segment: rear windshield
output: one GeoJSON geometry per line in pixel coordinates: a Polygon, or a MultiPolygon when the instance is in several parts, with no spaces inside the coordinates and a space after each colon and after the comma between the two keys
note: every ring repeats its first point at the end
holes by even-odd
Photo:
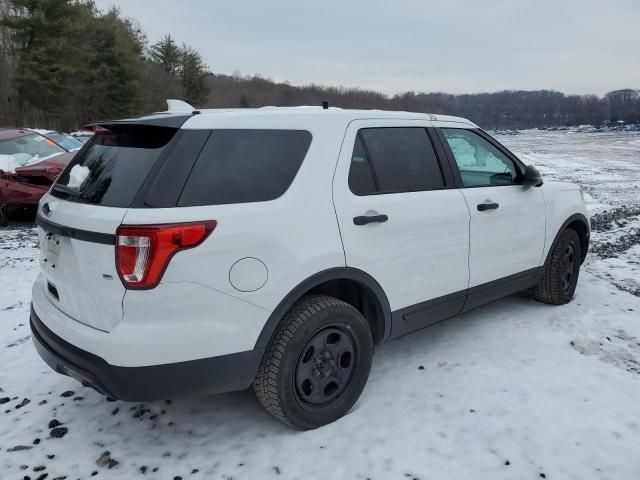
{"type": "Polygon", "coordinates": [[[272,200],[284,194],[292,182],[304,159],[311,142],[311,133],[303,130],[232,129],[213,131],[202,151],[186,183],[177,206],[195,206],[255,202],[272,200]]]}
{"type": "Polygon", "coordinates": [[[61,175],[53,187],[52,194],[61,198],[77,202],[114,207],[129,207],[146,178],[167,144],[176,133],[176,129],[163,127],[139,125],[118,125],[109,127],[107,131],[94,135],[87,146],[77,154],[61,175]]]}

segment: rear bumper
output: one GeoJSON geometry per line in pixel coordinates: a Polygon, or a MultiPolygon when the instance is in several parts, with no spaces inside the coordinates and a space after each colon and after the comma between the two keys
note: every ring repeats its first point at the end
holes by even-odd
{"type": "Polygon", "coordinates": [[[98,356],[78,348],[59,337],[48,328],[37,315],[32,306],[30,317],[33,342],[39,354],[50,367],[57,372],[74,378],[84,384],[111,398],[129,401],[148,401],[188,395],[226,392],[246,389],[252,384],[264,350],[253,350],[196,360],[167,364],[137,367],[125,367],[111,365],[98,356]]]}

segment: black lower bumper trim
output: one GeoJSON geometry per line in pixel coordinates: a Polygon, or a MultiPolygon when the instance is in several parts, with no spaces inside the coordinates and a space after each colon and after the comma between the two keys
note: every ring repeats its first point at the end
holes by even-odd
{"type": "Polygon", "coordinates": [[[252,384],[264,350],[253,350],[203,359],[169,364],[138,367],[125,367],[109,365],[104,359],[78,348],[55,335],[40,319],[31,306],[30,321],[33,341],[38,353],[49,366],[57,372],[75,378],[85,385],[93,388],[102,394],[111,398],[129,401],[148,401],[189,395],[226,392],[246,389],[252,384]]]}

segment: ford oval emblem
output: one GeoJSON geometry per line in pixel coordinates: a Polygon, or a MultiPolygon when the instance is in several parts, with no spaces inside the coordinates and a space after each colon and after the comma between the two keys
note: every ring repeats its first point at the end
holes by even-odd
{"type": "Polygon", "coordinates": [[[51,216],[52,212],[52,210],[48,202],[46,203],[44,203],[42,207],[42,211],[47,217],[51,216]]]}

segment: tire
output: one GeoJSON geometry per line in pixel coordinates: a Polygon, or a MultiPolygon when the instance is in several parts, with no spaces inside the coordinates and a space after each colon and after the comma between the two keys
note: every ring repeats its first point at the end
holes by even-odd
{"type": "Polygon", "coordinates": [[[562,305],[567,303],[573,298],[578,279],[581,259],[581,244],[577,233],[572,229],[566,229],[561,235],[557,243],[553,249],[544,265],[542,278],[529,292],[532,298],[540,302],[555,305],[562,305]]]}
{"type": "Polygon", "coordinates": [[[369,375],[373,353],[373,342],[370,328],[364,317],[351,305],[331,297],[316,295],[304,296],[288,311],[269,342],[254,383],[254,389],[260,403],[274,417],[292,427],[304,430],[313,429],[330,423],[344,416],[353,406],[363,390],[369,375]]]}

